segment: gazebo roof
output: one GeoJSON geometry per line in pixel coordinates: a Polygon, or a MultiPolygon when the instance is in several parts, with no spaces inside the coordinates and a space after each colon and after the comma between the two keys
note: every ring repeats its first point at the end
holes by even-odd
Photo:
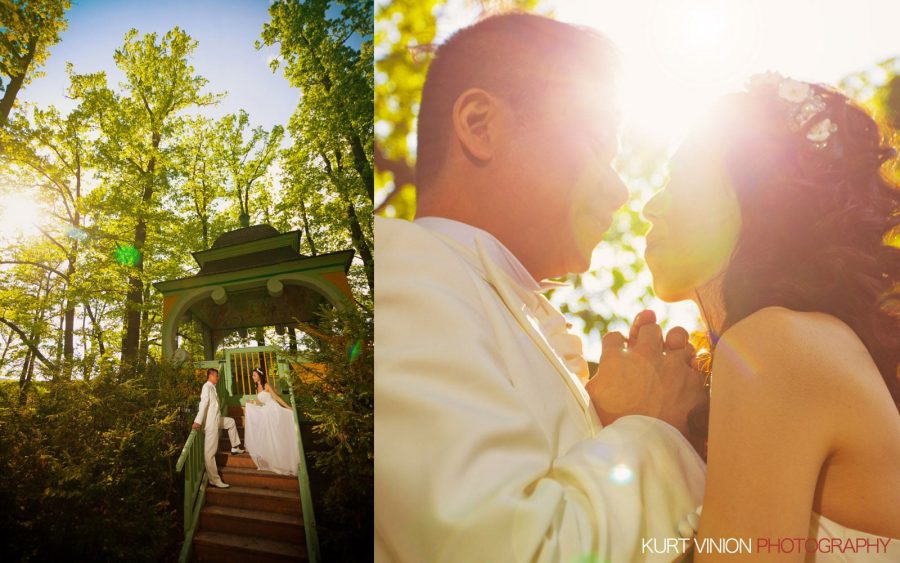
{"type": "Polygon", "coordinates": [[[299,320],[303,322],[311,320],[320,305],[326,302],[326,297],[312,285],[303,285],[302,280],[323,280],[349,295],[346,278],[354,253],[350,250],[312,256],[299,253],[300,231],[281,233],[270,225],[256,225],[221,234],[209,249],[191,253],[201,269],[197,274],[183,278],[157,282],[152,285],[165,296],[164,313],[179,300],[204,290],[216,290],[202,298],[191,298],[184,310],[217,334],[240,328],[277,325],[292,326],[299,320]]]}
{"type": "Polygon", "coordinates": [[[300,231],[294,231],[282,234],[270,225],[256,225],[224,233],[217,238],[210,249],[191,253],[201,268],[199,275],[242,270],[250,267],[295,260],[306,257],[299,252],[300,231]]]}

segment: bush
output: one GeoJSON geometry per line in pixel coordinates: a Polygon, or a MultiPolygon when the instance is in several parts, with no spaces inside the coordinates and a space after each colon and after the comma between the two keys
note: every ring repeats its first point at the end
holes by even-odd
{"type": "Polygon", "coordinates": [[[175,560],[181,542],[183,477],[173,469],[190,427],[190,416],[196,405],[198,384],[193,373],[155,364],[123,381],[114,373],[104,373],[89,382],[59,379],[35,385],[21,407],[16,384],[0,388],[0,528],[5,548],[2,559],[16,561],[148,561],[175,560]]]}
{"type": "Polygon", "coordinates": [[[305,327],[304,345],[306,349],[303,360],[317,366],[299,366],[299,371],[294,379],[295,395],[305,419],[312,421],[318,444],[304,444],[315,468],[324,474],[326,482],[324,491],[313,490],[313,496],[320,500],[316,513],[323,559],[336,561],[371,560],[373,546],[374,470],[374,373],[373,316],[370,308],[362,306],[341,311],[326,310],[315,327],[305,327]]]}

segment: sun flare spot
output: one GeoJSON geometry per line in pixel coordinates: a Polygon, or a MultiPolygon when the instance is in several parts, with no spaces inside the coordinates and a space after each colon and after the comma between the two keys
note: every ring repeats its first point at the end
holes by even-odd
{"type": "Polygon", "coordinates": [[[40,213],[40,207],[30,194],[19,192],[8,193],[0,196],[0,239],[18,239],[33,236],[39,233],[40,213]]]}

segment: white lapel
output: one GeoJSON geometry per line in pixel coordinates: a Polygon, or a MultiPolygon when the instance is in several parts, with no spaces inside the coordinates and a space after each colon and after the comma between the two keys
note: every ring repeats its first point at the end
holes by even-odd
{"type": "MultiPolygon", "coordinates": [[[[544,354],[570,389],[588,420],[589,426],[592,426],[588,409],[592,408],[590,400],[582,382],[567,368],[559,357],[554,351],[538,328],[536,319],[532,316],[528,315],[525,309],[525,302],[514,282],[490,259],[481,240],[475,236],[475,241],[481,263],[484,270],[486,280],[493,286],[504,303],[525,332],[544,354]]],[[[537,295],[533,295],[536,303],[540,299],[537,295]]]]}

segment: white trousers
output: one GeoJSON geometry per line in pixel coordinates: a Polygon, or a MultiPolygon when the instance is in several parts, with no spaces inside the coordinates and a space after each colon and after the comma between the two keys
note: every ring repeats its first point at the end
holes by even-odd
{"type": "Polygon", "coordinates": [[[220,430],[224,428],[228,433],[229,438],[232,448],[239,446],[240,442],[234,419],[230,417],[218,417],[218,426],[206,425],[205,430],[205,464],[209,482],[213,484],[218,484],[222,482],[218,472],[215,457],[219,447],[219,440],[220,430]]]}

